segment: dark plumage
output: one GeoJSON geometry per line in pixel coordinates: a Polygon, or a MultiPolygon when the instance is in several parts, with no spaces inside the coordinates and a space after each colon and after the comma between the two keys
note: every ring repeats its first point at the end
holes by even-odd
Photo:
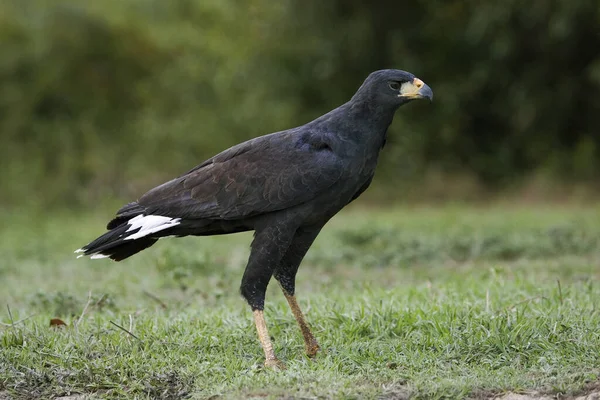
{"type": "Polygon", "coordinates": [[[326,222],[346,205],[367,189],[374,175],[379,153],[385,142],[387,130],[398,107],[414,99],[423,98],[433,99],[431,89],[410,73],[397,70],[381,70],[370,74],[351,100],[330,112],[302,126],[256,138],[237,145],[207,160],[183,175],[149,191],[138,200],[124,206],[108,224],[109,231],[77,251],[95,258],[107,257],[120,261],[152,245],[161,237],[194,235],[198,236],[222,234],[254,230],[251,252],[242,281],[241,292],[254,311],[258,332],[265,352],[267,365],[280,365],[273,352],[262,313],[266,288],[272,276],[279,282],[304,335],[308,353],[314,355],[319,348],[294,298],[295,278],[300,262],[326,222]]]}

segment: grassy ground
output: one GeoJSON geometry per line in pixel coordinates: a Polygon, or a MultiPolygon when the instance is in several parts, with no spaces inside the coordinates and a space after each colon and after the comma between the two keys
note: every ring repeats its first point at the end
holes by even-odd
{"type": "Polygon", "coordinates": [[[4,215],[0,234],[0,397],[43,398],[92,393],[92,398],[280,398],[441,398],[486,397],[507,391],[538,391],[572,396],[597,381],[600,370],[600,283],[600,209],[468,209],[456,208],[376,211],[354,208],[337,216],[323,232],[299,271],[298,297],[324,350],[314,362],[303,356],[303,341],[278,286],[272,284],[267,295],[266,317],[278,354],[289,368],[281,372],[265,370],[250,311],[237,293],[251,235],[167,240],[123,263],[75,258],[71,252],[101,232],[108,216],[58,215],[49,220],[36,214],[4,215]],[[51,318],[61,318],[68,327],[50,328],[51,318]]]}

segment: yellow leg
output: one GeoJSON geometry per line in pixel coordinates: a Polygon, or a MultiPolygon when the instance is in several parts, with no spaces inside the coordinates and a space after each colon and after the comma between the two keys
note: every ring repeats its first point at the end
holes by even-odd
{"type": "Polygon", "coordinates": [[[264,317],[264,312],[261,310],[255,310],[253,311],[255,323],[260,341],[265,354],[265,367],[285,369],[285,365],[280,361],[276,357],[274,352],[272,343],[269,335],[264,317]]]}
{"type": "Polygon", "coordinates": [[[286,298],[294,316],[299,326],[303,336],[305,344],[306,354],[310,357],[314,357],[320,349],[319,345],[311,331],[299,306],[294,295],[288,295],[284,290],[284,294],[286,298]]]}

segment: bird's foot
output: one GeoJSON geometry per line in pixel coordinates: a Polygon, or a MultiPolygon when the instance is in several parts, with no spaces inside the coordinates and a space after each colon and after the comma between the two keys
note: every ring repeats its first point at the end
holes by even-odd
{"type": "Polygon", "coordinates": [[[285,370],[286,368],[285,364],[276,358],[272,358],[274,359],[266,359],[264,365],[268,368],[274,370],[285,370]]]}
{"type": "Polygon", "coordinates": [[[316,340],[313,339],[311,342],[305,344],[306,353],[309,358],[314,358],[318,353],[321,349],[316,340]]]}

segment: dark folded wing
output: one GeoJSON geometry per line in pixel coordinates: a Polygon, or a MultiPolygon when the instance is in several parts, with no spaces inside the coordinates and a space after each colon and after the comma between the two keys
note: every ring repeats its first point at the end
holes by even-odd
{"type": "Polygon", "coordinates": [[[340,179],[343,167],[339,158],[325,145],[302,142],[297,135],[283,133],[258,138],[233,147],[205,162],[184,175],[153,189],[140,198],[138,202],[148,213],[183,218],[197,218],[234,220],[284,209],[309,201],[320,194],[340,179]]]}

